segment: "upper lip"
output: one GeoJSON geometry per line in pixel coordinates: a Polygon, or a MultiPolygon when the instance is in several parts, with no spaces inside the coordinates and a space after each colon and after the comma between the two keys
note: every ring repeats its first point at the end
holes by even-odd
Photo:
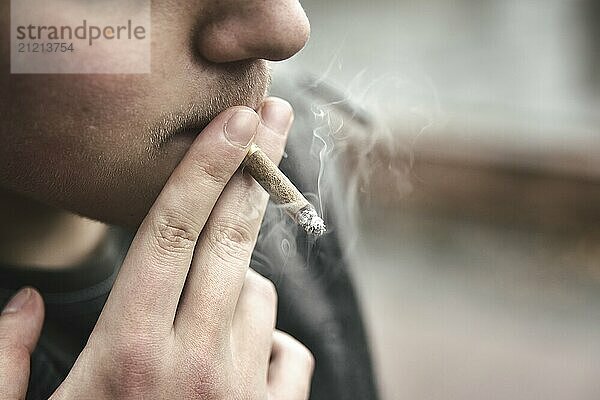
{"type": "Polygon", "coordinates": [[[189,112],[169,113],[161,118],[158,123],[149,127],[150,135],[150,142],[153,147],[159,148],[172,137],[182,135],[197,135],[205,128],[212,118],[212,116],[203,116],[198,112],[191,111],[189,112]]]}
{"type": "Polygon", "coordinates": [[[256,109],[262,101],[268,88],[270,79],[265,62],[262,60],[232,63],[221,67],[220,73],[224,78],[219,85],[213,88],[210,100],[204,99],[200,103],[196,97],[196,102],[191,102],[186,105],[181,105],[172,111],[159,116],[158,121],[148,127],[150,134],[150,144],[154,149],[159,148],[173,137],[185,135],[197,135],[223,110],[236,105],[244,105],[256,109]],[[249,85],[246,91],[237,89],[235,85],[249,85]],[[224,85],[234,86],[226,91],[224,85]],[[227,93],[220,93],[221,89],[227,93]],[[257,88],[262,89],[257,92],[257,88]]]}

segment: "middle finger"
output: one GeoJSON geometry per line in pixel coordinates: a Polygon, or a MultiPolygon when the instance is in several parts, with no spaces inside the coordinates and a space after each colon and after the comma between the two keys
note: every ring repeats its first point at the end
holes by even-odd
{"type": "MultiPolygon", "coordinates": [[[[182,327],[184,340],[193,347],[195,340],[201,340],[198,330],[219,331],[228,336],[235,309],[268,200],[268,195],[251,177],[239,171],[226,187],[214,208],[200,237],[175,320],[176,330],[182,327]]],[[[255,141],[274,162],[278,163],[282,156],[292,116],[291,106],[282,100],[276,99],[267,99],[259,112],[263,120],[257,131],[255,141]]]]}

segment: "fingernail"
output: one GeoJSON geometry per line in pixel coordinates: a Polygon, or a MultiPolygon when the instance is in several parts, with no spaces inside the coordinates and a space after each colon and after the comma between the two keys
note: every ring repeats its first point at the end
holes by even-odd
{"type": "Polygon", "coordinates": [[[19,311],[27,304],[31,297],[32,289],[27,287],[22,289],[16,293],[6,305],[2,311],[2,315],[11,313],[15,313],[19,311]]]}
{"type": "Polygon", "coordinates": [[[276,98],[270,98],[263,103],[259,111],[264,124],[277,133],[284,134],[288,131],[292,123],[293,117],[293,111],[291,105],[284,100],[276,98]]]}
{"type": "Polygon", "coordinates": [[[236,146],[247,147],[252,141],[256,133],[257,128],[260,122],[258,115],[253,111],[245,109],[242,109],[235,112],[224,125],[224,130],[225,136],[229,142],[236,146]]]}

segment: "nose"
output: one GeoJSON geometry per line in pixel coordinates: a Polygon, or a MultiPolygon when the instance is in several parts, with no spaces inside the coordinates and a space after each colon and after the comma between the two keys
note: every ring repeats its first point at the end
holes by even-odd
{"type": "Polygon", "coordinates": [[[307,17],[298,0],[216,0],[198,23],[197,35],[196,39],[199,52],[206,60],[217,63],[233,62],[249,59],[265,59],[273,61],[279,61],[290,57],[302,49],[308,40],[310,29],[307,17]]]}

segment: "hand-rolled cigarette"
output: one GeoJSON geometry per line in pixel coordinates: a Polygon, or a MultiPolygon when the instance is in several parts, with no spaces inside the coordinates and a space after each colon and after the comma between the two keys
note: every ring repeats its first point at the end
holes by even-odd
{"type": "Polygon", "coordinates": [[[252,144],[249,149],[242,165],[245,171],[248,171],[253,178],[265,189],[274,203],[281,205],[288,214],[307,232],[316,236],[320,236],[324,234],[327,229],[323,220],[317,213],[313,206],[300,192],[275,164],[268,157],[256,144],[252,144]]]}

